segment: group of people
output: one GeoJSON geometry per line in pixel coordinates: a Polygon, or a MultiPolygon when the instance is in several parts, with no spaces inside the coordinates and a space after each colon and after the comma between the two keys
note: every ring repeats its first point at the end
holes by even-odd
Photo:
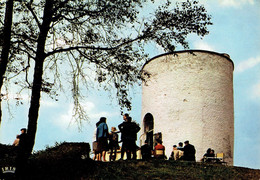
{"type": "Polygon", "coordinates": [[[138,124],[132,121],[132,119],[127,113],[123,115],[123,119],[124,121],[120,124],[118,126],[119,131],[117,131],[116,127],[112,127],[110,133],[109,133],[107,124],[106,123],[106,118],[101,116],[100,121],[96,123],[96,128],[93,139],[93,147],[94,155],[93,159],[99,161],[104,160],[102,161],[106,161],[106,153],[109,149],[110,153],[110,161],[115,160],[116,158],[117,151],[119,147],[118,143],[122,141],[121,154],[121,159],[123,159],[126,152],[127,159],[136,159],[137,157],[136,153],[137,147],[136,142],[137,138],[137,134],[140,130],[140,128],[138,124]],[[121,140],[119,142],[118,140],[118,133],[121,133],[121,140]]]}
{"type": "MultiPolygon", "coordinates": [[[[136,153],[138,148],[139,148],[136,144],[137,134],[140,130],[140,128],[138,124],[132,121],[132,118],[127,113],[123,115],[123,122],[118,125],[118,131],[116,127],[112,127],[110,133],[108,126],[106,122],[106,118],[101,116],[100,120],[96,123],[96,128],[93,139],[93,149],[94,155],[93,160],[102,161],[106,161],[106,152],[110,150],[110,155],[109,160],[111,161],[116,160],[117,150],[120,149],[119,143],[122,142],[121,151],[121,158],[119,159],[123,159],[126,152],[126,160],[133,159],[137,159],[137,155],[136,153]],[[119,142],[119,138],[118,134],[121,133],[121,139],[119,142]]],[[[184,141],[185,146],[183,148],[183,144],[181,141],[178,145],[173,145],[173,149],[171,155],[169,159],[172,160],[178,160],[195,161],[195,155],[196,151],[194,146],[189,143],[189,141],[184,141]]],[[[156,146],[151,148],[146,140],[145,143],[140,149],[141,151],[142,159],[146,160],[151,158],[153,154],[155,158],[167,159],[164,153],[165,148],[160,139],[157,139],[156,146]]]]}
{"type": "MultiPolygon", "coordinates": [[[[110,132],[109,132],[105,117],[101,117],[99,121],[96,124],[96,129],[94,135],[93,147],[94,155],[94,160],[101,161],[101,160],[106,161],[106,152],[110,150],[110,154],[109,161],[116,160],[117,150],[120,149],[119,142],[122,142],[121,153],[121,158],[119,159],[124,159],[125,152],[127,160],[137,158],[136,150],[137,152],[138,146],[136,145],[137,133],[141,130],[138,124],[132,121],[132,118],[127,114],[123,114],[123,120],[125,121],[118,125],[119,132],[116,127],[112,127],[110,132]],[[121,139],[122,140],[118,141],[119,138],[118,133],[121,133],[121,139]]],[[[28,139],[26,131],[26,127],[21,129],[21,134],[17,136],[13,144],[17,149],[17,159],[16,159],[18,171],[19,171],[19,167],[23,167],[27,160],[29,156],[28,149],[27,151],[28,143],[28,139]]],[[[195,161],[195,155],[196,151],[194,146],[187,141],[184,142],[184,148],[182,142],[179,142],[178,145],[173,145],[173,149],[169,158],[169,160],[175,160],[195,161]]],[[[154,148],[148,145],[148,141],[146,140],[144,145],[140,147],[142,159],[145,160],[151,159],[152,155],[156,158],[167,159],[164,153],[165,147],[160,139],[158,139],[154,148]]],[[[207,157],[216,157],[213,149],[209,148],[205,154],[203,155],[203,159],[207,159],[207,157]]]]}
{"type": "Polygon", "coordinates": [[[196,151],[196,150],[194,146],[195,145],[190,144],[188,140],[184,142],[184,146],[183,148],[183,143],[181,142],[180,141],[177,148],[177,145],[173,145],[173,149],[171,155],[169,159],[172,160],[179,160],[192,161],[196,161],[195,157],[196,151]]]}
{"type": "MultiPolygon", "coordinates": [[[[184,142],[185,146],[183,147],[183,142],[179,142],[178,147],[176,146],[178,145],[173,145],[173,149],[169,158],[169,160],[180,160],[191,161],[195,161],[195,155],[196,151],[194,146],[187,141],[184,142]]],[[[154,148],[154,151],[148,144],[146,140],[145,143],[142,147],[141,145],[141,151],[142,159],[146,160],[151,158],[153,153],[153,156],[156,158],[162,159],[166,159],[166,157],[164,153],[165,147],[162,143],[163,142],[159,139],[156,144],[154,148]]]]}

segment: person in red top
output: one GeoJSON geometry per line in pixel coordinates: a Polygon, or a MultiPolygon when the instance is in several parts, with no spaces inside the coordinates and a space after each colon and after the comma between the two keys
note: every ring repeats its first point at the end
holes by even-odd
{"type": "Polygon", "coordinates": [[[164,159],[165,157],[165,152],[164,154],[165,148],[166,147],[162,145],[162,141],[161,140],[157,140],[157,144],[154,149],[154,156],[155,158],[164,159]]]}

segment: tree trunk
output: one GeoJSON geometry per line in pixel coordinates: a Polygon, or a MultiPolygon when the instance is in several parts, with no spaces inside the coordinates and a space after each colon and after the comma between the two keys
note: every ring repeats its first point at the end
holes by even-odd
{"type": "Polygon", "coordinates": [[[35,142],[36,133],[37,129],[37,124],[39,112],[40,104],[41,91],[42,85],[43,67],[44,61],[46,57],[46,55],[44,51],[45,49],[45,45],[48,32],[50,28],[50,25],[53,12],[53,0],[46,0],[45,6],[44,10],[43,21],[42,25],[40,27],[40,31],[37,43],[37,48],[35,61],[34,77],[33,82],[31,99],[28,118],[28,127],[29,147],[28,151],[32,152],[35,142]]]}
{"type": "Polygon", "coordinates": [[[12,23],[13,7],[13,0],[8,0],[6,3],[6,7],[5,18],[3,34],[3,45],[0,62],[0,123],[1,125],[2,115],[1,102],[2,100],[1,93],[2,95],[1,90],[3,83],[4,75],[6,71],[7,68],[8,58],[10,48],[11,30],[12,23]]]}

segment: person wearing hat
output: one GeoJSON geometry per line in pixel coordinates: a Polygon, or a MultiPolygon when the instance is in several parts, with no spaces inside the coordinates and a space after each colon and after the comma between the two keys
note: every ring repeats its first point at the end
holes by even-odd
{"type": "Polygon", "coordinates": [[[188,140],[184,142],[185,146],[184,147],[184,155],[183,160],[190,161],[196,161],[195,159],[195,155],[196,151],[194,146],[190,144],[188,140]]]}

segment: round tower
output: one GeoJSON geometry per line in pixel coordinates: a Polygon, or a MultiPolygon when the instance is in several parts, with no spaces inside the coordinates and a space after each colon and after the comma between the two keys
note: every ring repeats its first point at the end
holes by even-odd
{"type": "Polygon", "coordinates": [[[142,145],[147,138],[150,145],[154,145],[154,138],[161,138],[166,149],[166,156],[169,157],[173,145],[187,140],[196,147],[196,160],[199,161],[208,148],[214,149],[216,153],[224,153],[224,159],[228,164],[233,165],[234,126],[233,86],[233,76],[234,64],[227,54],[221,54],[214,52],[198,50],[189,50],[160,55],[153,58],[144,65],[142,71],[142,76],[144,80],[142,87],[142,125],[140,141],[142,145]]]}

